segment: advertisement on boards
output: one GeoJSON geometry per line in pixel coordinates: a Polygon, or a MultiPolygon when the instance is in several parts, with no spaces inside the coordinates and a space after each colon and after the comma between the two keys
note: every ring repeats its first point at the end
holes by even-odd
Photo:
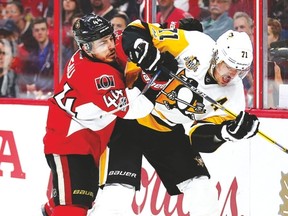
{"type": "MultiPolygon", "coordinates": [[[[276,215],[285,216],[288,211],[288,155],[282,151],[274,144],[259,135],[249,140],[232,143],[226,143],[215,152],[211,154],[201,154],[210,172],[214,184],[218,192],[218,198],[221,210],[220,216],[272,216],[276,215]]],[[[42,139],[45,133],[45,127],[48,108],[44,106],[12,105],[0,105],[0,215],[7,216],[29,215],[34,216],[42,216],[40,206],[50,197],[52,188],[49,169],[44,156],[42,139]]],[[[136,193],[131,207],[135,215],[148,216],[152,215],[167,216],[189,216],[189,212],[183,210],[183,196],[168,196],[158,176],[144,157],[143,159],[141,190],[136,193]]],[[[288,119],[272,119],[260,118],[260,128],[284,146],[288,147],[288,136],[287,131],[288,119]]]]}

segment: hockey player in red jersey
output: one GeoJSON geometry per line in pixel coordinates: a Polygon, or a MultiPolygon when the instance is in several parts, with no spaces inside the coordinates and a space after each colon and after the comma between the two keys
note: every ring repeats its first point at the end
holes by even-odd
{"type": "Polygon", "coordinates": [[[123,71],[116,60],[114,35],[112,26],[107,20],[92,14],[88,14],[77,20],[73,26],[74,37],[79,47],[66,66],[64,72],[62,79],[56,89],[53,97],[49,99],[49,110],[47,119],[46,132],[44,139],[44,150],[47,161],[53,176],[53,196],[45,205],[42,210],[44,215],[61,216],[86,216],[89,208],[91,207],[98,190],[99,162],[101,154],[103,153],[110,138],[117,116],[126,119],[134,119],[143,117],[152,111],[153,105],[140,91],[137,87],[127,89],[123,80],[123,71]]]}
{"type": "Polygon", "coordinates": [[[183,199],[183,207],[185,212],[189,212],[191,216],[219,216],[218,199],[216,187],[211,185],[209,173],[199,152],[211,153],[215,151],[224,143],[253,137],[258,132],[259,122],[257,117],[244,111],[245,107],[245,102],[243,86],[241,80],[249,70],[253,57],[253,50],[251,42],[247,34],[233,31],[226,31],[216,42],[206,34],[198,31],[184,31],[180,29],[162,29],[156,24],[142,22],[138,20],[131,23],[124,31],[122,40],[124,51],[132,62],[127,64],[126,80],[129,86],[138,86],[141,90],[162,64],[180,77],[219,102],[239,114],[236,118],[230,116],[188,88],[177,80],[169,78],[163,71],[145,95],[155,104],[151,114],[140,119],[134,120],[123,120],[118,118],[108,146],[109,162],[106,171],[100,173],[107,173],[103,183],[104,187],[96,200],[96,204],[89,216],[103,215],[107,216],[118,215],[127,215],[133,199],[133,191],[140,189],[142,155],[144,156],[153,167],[170,195],[184,194],[183,199]],[[123,205],[123,196],[127,201],[130,196],[130,201],[123,205]],[[183,124],[191,126],[188,133],[183,124]],[[131,173],[131,175],[120,175],[116,173],[131,173]],[[143,69],[137,71],[135,64],[143,69]],[[131,188],[130,192],[124,188],[131,188]]]}

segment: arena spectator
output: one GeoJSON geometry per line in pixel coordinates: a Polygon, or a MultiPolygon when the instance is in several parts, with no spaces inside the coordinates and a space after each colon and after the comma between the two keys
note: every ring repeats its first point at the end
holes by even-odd
{"type": "Polygon", "coordinates": [[[239,32],[246,32],[250,38],[252,43],[254,44],[254,22],[252,18],[245,12],[239,11],[237,11],[234,15],[233,17],[234,29],[239,32]]]}
{"type": "Polygon", "coordinates": [[[287,69],[287,56],[283,58],[282,59],[279,55],[279,47],[272,47],[273,44],[277,43],[280,39],[282,28],[281,23],[277,19],[269,18],[268,17],[267,23],[268,27],[267,31],[268,31],[267,45],[268,49],[268,76],[267,74],[268,80],[268,104],[267,102],[268,107],[277,108],[279,105],[279,85],[284,83],[284,78],[286,74],[286,77],[288,72],[287,69]]]}
{"type": "Polygon", "coordinates": [[[109,21],[113,18],[115,14],[117,14],[119,10],[116,8],[114,8],[110,1],[111,0],[90,0],[90,1],[92,8],[92,13],[95,13],[93,14],[98,15],[108,20],[109,21]]]}
{"type": "Polygon", "coordinates": [[[17,97],[17,86],[15,86],[17,75],[16,71],[20,71],[21,67],[21,65],[19,59],[17,59],[18,51],[17,39],[19,34],[16,26],[12,19],[1,19],[0,22],[0,38],[2,42],[2,43],[8,51],[5,51],[6,60],[8,57],[9,61],[7,59],[5,65],[6,63],[8,70],[8,77],[10,81],[9,82],[11,87],[8,94],[8,97],[17,97]]]}
{"type": "Polygon", "coordinates": [[[279,20],[281,24],[282,28],[282,39],[287,39],[288,37],[288,32],[287,34],[288,28],[288,1],[286,0],[268,0],[268,17],[279,20]],[[284,36],[283,34],[284,32],[284,36]]]}
{"type": "Polygon", "coordinates": [[[25,18],[25,13],[24,8],[21,2],[17,1],[13,1],[9,3],[8,3],[6,7],[6,18],[13,20],[17,27],[19,33],[18,42],[17,40],[18,45],[23,45],[23,48],[28,52],[29,52],[37,47],[37,43],[35,39],[34,39],[32,35],[31,22],[25,18]]]}
{"type": "MultiPolygon", "coordinates": [[[[71,25],[71,22],[73,15],[78,13],[82,12],[80,8],[80,5],[78,0],[62,0],[62,20],[63,24],[67,24],[71,25]]],[[[71,29],[71,26],[70,27],[71,29]]]]}
{"type": "Polygon", "coordinates": [[[231,4],[231,0],[209,0],[209,8],[210,16],[204,20],[202,22],[204,33],[208,34],[210,36],[215,40],[217,40],[220,35],[221,35],[228,30],[232,30],[233,28],[233,19],[227,15],[231,4]]]}
{"type": "Polygon", "coordinates": [[[16,41],[19,34],[17,27],[14,22],[13,20],[9,19],[0,19],[0,38],[4,38],[7,39],[12,42],[15,42],[12,46],[12,52],[14,55],[16,51],[16,41]]]}
{"type": "Polygon", "coordinates": [[[180,19],[192,17],[192,15],[187,12],[186,12],[181,9],[175,7],[174,4],[174,0],[157,0],[158,4],[159,10],[156,16],[156,22],[159,23],[164,24],[164,23],[168,26],[166,27],[170,27],[171,23],[175,22],[177,23],[180,19]]]}
{"type": "Polygon", "coordinates": [[[37,42],[37,48],[31,51],[30,54],[29,59],[24,66],[23,72],[20,76],[19,84],[23,84],[21,90],[26,89],[22,92],[22,96],[25,97],[25,93],[27,98],[38,99],[47,99],[52,95],[54,86],[54,70],[53,72],[54,67],[53,58],[54,54],[53,45],[49,38],[49,34],[48,25],[46,19],[41,17],[35,19],[32,23],[32,28],[33,36],[37,42]]]}
{"type": "Polygon", "coordinates": [[[12,50],[9,41],[5,39],[0,39],[0,97],[7,97],[12,98],[16,97],[16,75],[12,69],[11,70],[12,58],[13,60],[12,50]]]}
{"type": "Polygon", "coordinates": [[[117,14],[116,13],[112,19],[111,18],[111,23],[114,29],[114,31],[120,30],[124,30],[127,25],[128,25],[130,21],[128,16],[123,12],[119,11],[117,14]]]}

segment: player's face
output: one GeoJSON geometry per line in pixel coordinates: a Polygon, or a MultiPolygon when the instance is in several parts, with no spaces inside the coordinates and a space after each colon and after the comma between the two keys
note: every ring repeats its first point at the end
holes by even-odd
{"type": "Polygon", "coordinates": [[[104,62],[108,62],[107,63],[115,61],[116,55],[115,48],[115,44],[113,35],[109,35],[93,42],[92,43],[92,47],[91,54],[93,57],[98,59],[104,62]]]}
{"type": "Polygon", "coordinates": [[[219,63],[218,63],[215,68],[214,71],[214,77],[218,84],[222,86],[226,86],[229,83],[237,76],[239,71],[238,70],[233,68],[229,66],[223,61],[219,63]]]}

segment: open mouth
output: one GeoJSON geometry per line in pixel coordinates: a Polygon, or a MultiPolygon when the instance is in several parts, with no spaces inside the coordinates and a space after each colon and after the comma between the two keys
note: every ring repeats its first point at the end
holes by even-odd
{"type": "Polygon", "coordinates": [[[110,58],[114,58],[116,54],[117,53],[113,52],[109,55],[110,58]]]}
{"type": "Polygon", "coordinates": [[[227,85],[231,80],[231,78],[227,77],[222,77],[221,81],[221,85],[227,85]]]}

